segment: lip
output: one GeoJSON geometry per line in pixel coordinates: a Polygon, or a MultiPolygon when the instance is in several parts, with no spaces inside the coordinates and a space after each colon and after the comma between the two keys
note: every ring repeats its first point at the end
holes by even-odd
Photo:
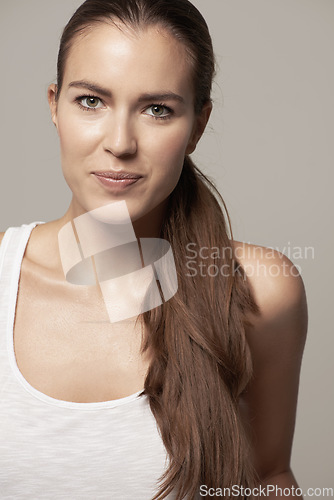
{"type": "Polygon", "coordinates": [[[109,192],[115,193],[122,192],[132,185],[138,182],[142,177],[137,174],[133,174],[128,172],[92,172],[95,178],[99,184],[104,186],[109,192]]]}
{"type": "Polygon", "coordinates": [[[96,171],[98,172],[93,172],[93,174],[99,177],[103,177],[104,178],[117,180],[130,179],[138,179],[142,176],[140,175],[135,173],[124,171],[117,172],[115,171],[96,171]]]}

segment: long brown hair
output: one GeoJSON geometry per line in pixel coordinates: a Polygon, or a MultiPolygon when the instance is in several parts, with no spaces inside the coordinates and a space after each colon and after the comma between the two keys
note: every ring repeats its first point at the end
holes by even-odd
{"type": "MultiPolygon", "coordinates": [[[[159,490],[153,500],[163,499],[173,491],[177,491],[177,500],[195,498],[201,484],[214,488],[230,488],[234,485],[253,487],[257,480],[252,461],[252,454],[239,412],[239,397],[252,375],[252,363],[245,335],[248,312],[258,313],[259,309],[252,295],[244,272],[234,255],[232,246],[233,236],[228,213],[224,201],[212,182],[194,165],[190,157],[186,156],[178,184],[169,197],[167,210],[160,237],[169,241],[173,250],[178,280],[178,290],[175,296],[161,306],[145,313],[141,317],[148,333],[143,341],[142,353],[149,349],[154,355],[145,381],[144,392],[147,396],[169,457],[169,465],[160,480],[159,490]],[[193,259],[190,273],[188,257],[189,243],[199,250],[204,246],[215,250],[202,257],[199,251],[193,259]],[[212,274],[209,269],[220,270],[212,274]]],[[[75,38],[97,23],[119,21],[138,30],[149,25],[160,25],[185,45],[192,68],[195,97],[195,112],[200,113],[204,104],[211,100],[211,89],[215,68],[212,43],[206,22],[196,8],[187,0],[88,0],[80,6],[64,29],[60,45],[57,70],[58,97],[60,92],[68,53],[75,38]]]]}

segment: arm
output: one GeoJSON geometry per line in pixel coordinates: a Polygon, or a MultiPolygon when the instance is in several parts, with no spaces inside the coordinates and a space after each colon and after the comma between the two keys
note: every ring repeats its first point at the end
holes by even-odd
{"type": "MultiPolygon", "coordinates": [[[[245,330],[253,361],[253,376],[240,399],[241,412],[253,443],[255,467],[263,485],[268,484],[283,488],[299,488],[290,468],[290,461],[295,422],[300,370],[307,329],[308,318],[306,297],[303,281],[296,268],[286,256],[260,246],[261,254],[255,257],[239,260],[244,267],[256,300],[261,310],[261,316],[249,317],[254,326],[245,330]],[[253,268],[257,263],[261,265],[253,268]]],[[[277,498],[274,493],[267,498],[277,498]]]]}

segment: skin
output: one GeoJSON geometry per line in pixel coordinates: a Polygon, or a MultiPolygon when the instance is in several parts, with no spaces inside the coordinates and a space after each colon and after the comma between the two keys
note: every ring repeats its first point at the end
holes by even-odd
{"type": "MultiPolygon", "coordinates": [[[[248,315],[254,326],[246,328],[246,335],[252,356],[253,368],[253,377],[240,399],[240,406],[245,423],[254,444],[256,469],[264,484],[276,485],[281,488],[299,487],[290,466],[290,460],[293,441],[300,371],[303,352],[307,334],[308,318],[307,302],[304,284],[302,278],[294,264],[283,254],[268,248],[239,242],[233,243],[239,261],[245,270],[256,300],[261,310],[261,316],[248,315]]],[[[273,493],[266,498],[277,498],[273,493]]],[[[297,498],[293,495],[284,498],[297,498]]]]}
{"type": "Polygon", "coordinates": [[[154,28],[149,28],[143,32],[135,34],[123,25],[121,30],[103,23],[80,39],[80,43],[74,43],[66,67],[63,83],[58,102],[55,97],[56,85],[50,85],[48,95],[52,119],[57,128],[60,140],[62,169],[73,196],[67,215],[71,218],[115,200],[125,199],[132,221],[136,222],[135,229],[139,235],[157,232],[168,196],[176,185],[181,173],[185,154],[189,154],[193,151],[210,115],[211,104],[205,107],[200,117],[195,116],[190,66],[187,62],[185,48],[172,38],[154,28]],[[117,171],[125,170],[142,175],[142,179],[125,192],[112,194],[103,187],[91,172],[112,170],[117,171]],[[145,94],[158,94],[173,93],[182,97],[183,103],[171,98],[156,102],[149,98],[142,99],[145,94]],[[90,91],[84,83],[72,86],[73,82],[89,82],[106,90],[110,95],[90,91]],[[77,99],[86,94],[95,96],[93,108],[87,98],[80,101],[80,108],[77,99]],[[154,116],[152,104],[163,104],[166,108],[160,105],[158,116],[154,116]],[[179,68],[177,72],[173,71],[174,64],[179,68]]]}
{"type": "MultiPolygon", "coordinates": [[[[87,211],[119,198],[105,191],[91,174],[94,169],[126,169],[143,174],[142,182],[124,194],[137,235],[142,237],[158,233],[168,196],[176,184],[181,172],[184,155],[194,150],[210,115],[211,105],[207,105],[200,116],[195,116],[190,71],[183,48],[175,40],[154,28],[138,34],[104,25],[96,28],[71,49],[58,102],[55,84],[49,87],[48,96],[52,118],[60,138],[62,165],[65,178],[73,194],[70,206],[62,218],[36,227],[33,231],[23,260],[15,328],[17,362],[25,378],[38,389],[56,398],[85,402],[122,397],[141,389],[149,359],[145,360],[132,379],[126,379],[127,373],[135,371],[133,365],[123,363],[126,350],[133,337],[125,332],[99,326],[95,331],[90,323],[86,331],[82,322],[89,310],[93,319],[95,312],[101,309],[101,301],[96,291],[70,285],[63,277],[57,242],[58,231],[66,222],[87,211]],[[175,111],[170,119],[159,121],[152,117],[152,101],[138,102],[144,93],[160,93],[167,90],[182,96],[185,102],[163,101],[175,111]],[[110,97],[93,94],[102,100],[96,111],[83,111],[74,100],[86,93],[86,89],[70,88],[68,83],[82,80],[93,82],[111,93],[110,97]],[[115,386],[101,385],[101,369],[114,364],[115,372],[108,374],[122,393],[114,393],[115,386]],[[76,370],[74,379],[83,381],[84,393],[77,386],[65,390],[69,383],[64,376],[70,370],[76,370]],[[41,355],[32,356],[42,339],[46,342],[43,351],[46,366],[37,365],[41,355]],[[71,332],[71,345],[61,343],[64,331],[71,332]],[[86,372],[97,374],[95,380],[83,378],[86,372]],[[46,357],[50,345],[55,356],[52,360],[46,357]],[[87,351],[90,352],[90,370],[87,370],[87,351]],[[72,353],[76,354],[76,368],[72,366],[72,353]],[[100,355],[103,350],[107,360],[103,364],[100,355]],[[33,320],[39,316],[40,331],[33,320]],[[115,359],[115,345],[120,355],[115,359]],[[58,386],[51,385],[54,380],[59,380],[58,386]],[[28,330],[32,339],[26,339],[28,330]],[[50,324],[54,325],[54,331],[50,331],[50,324]],[[174,71],[177,62],[180,70],[174,71]]],[[[239,261],[244,268],[261,312],[261,316],[249,317],[254,326],[245,329],[254,365],[254,376],[240,399],[241,412],[254,445],[254,461],[262,482],[283,487],[298,487],[290,467],[300,368],[307,330],[307,305],[303,282],[292,262],[285,256],[266,248],[234,241],[233,245],[239,261]]],[[[134,356],[139,364],[139,349],[134,356]]]]}

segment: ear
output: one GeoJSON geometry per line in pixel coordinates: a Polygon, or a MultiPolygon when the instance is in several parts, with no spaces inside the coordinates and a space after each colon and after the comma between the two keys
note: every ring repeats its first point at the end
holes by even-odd
{"type": "Polygon", "coordinates": [[[203,133],[205,129],[212,111],[212,102],[208,101],[203,107],[200,114],[195,116],[195,121],[191,136],[185,154],[189,155],[195,151],[197,144],[203,133]]]}
{"type": "Polygon", "coordinates": [[[57,91],[57,85],[55,84],[50,84],[48,88],[47,94],[49,106],[50,108],[52,121],[56,127],[58,126],[57,115],[57,103],[56,99],[57,91]]]}

